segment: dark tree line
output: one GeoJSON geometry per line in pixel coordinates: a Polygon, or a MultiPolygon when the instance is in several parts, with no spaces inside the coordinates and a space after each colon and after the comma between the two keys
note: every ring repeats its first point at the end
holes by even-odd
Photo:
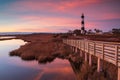
{"type": "MultiPolygon", "coordinates": [[[[102,30],[98,29],[92,29],[94,30],[88,29],[90,30],[85,30],[85,33],[88,34],[95,34],[104,33],[102,30]]],[[[78,35],[82,35],[81,31],[83,30],[77,29],[74,30],[72,31],[73,30],[69,30],[67,33],[70,35],[74,34],[78,35]]],[[[111,33],[110,34],[112,33],[114,35],[120,35],[120,28],[113,28],[112,30],[107,33],[111,33]]]]}
{"type": "Polygon", "coordinates": [[[119,29],[115,28],[113,28],[112,31],[112,33],[116,35],[120,35],[120,27],[119,29]]]}

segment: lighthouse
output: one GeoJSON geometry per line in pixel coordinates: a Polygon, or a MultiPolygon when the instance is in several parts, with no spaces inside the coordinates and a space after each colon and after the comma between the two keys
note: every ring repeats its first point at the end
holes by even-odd
{"type": "Polygon", "coordinates": [[[85,34],[85,31],[84,22],[85,24],[84,19],[84,14],[82,12],[81,19],[82,19],[81,24],[81,34],[85,34]]]}

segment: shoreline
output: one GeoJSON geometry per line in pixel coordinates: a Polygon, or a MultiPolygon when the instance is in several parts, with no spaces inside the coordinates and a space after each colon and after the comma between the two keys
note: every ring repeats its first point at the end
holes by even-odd
{"type": "MultiPolygon", "coordinates": [[[[40,63],[44,63],[42,64],[53,61],[56,58],[67,59],[70,63],[75,74],[78,79],[76,80],[85,80],[87,78],[93,80],[93,79],[110,80],[117,79],[117,76],[115,76],[117,73],[117,68],[113,65],[104,61],[101,62],[104,62],[104,66],[103,70],[99,73],[98,74],[96,69],[97,65],[96,58],[92,59],[95,61],[93,61],[93,65],[90,70],[89,68],[90,66],[86,63],[84,62],[84,58],[80,57],[79,53],[76,53],[72,52],[71,48],[68,46],[62,43],[63,36],[62,38],[61,35],[57,36],[53,34],[34,34],[30,35],[22,35],[16,36],[17,39],[21,39],[29,43],[21,46],[19,47],[21,48],[12,51],[10,52],[10,56],[19,56],[21,59],[26,60],[36,60],[40,63]],[[105,75],[110,75],[108,76],[105,75]],[[115,73],[112,73],[113,72],[115,73]],[[89,76],[86,76],[87,75],[89,76]]],[[[76,39],[71,37],[68,39],[76,39]]],[[[88,37],[86,38],[90,38],[92,37],[88,37]]],[[[100,38],[100,39],[104,40],[101,38],[100,38]]]]}

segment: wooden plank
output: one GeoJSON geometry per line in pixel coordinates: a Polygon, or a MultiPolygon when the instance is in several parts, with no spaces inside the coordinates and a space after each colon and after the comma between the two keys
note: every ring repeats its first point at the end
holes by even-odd
{"type": "Polygon", "coordinates": [[[94,46],[90,46],[89,44],[89,49],[93,49],[94,51],[94,46]]]}
{"type": "Polygon", "coordinates": [[[108,50],[104,50],[104,52],[112,54],[115,54],[115,51],[108,50]]]}
{"type": "Polygon", "coordinates": [[[116,44],[115,49],[116,47],[115,56],[115,62],[118,67],[118,46],[116,44]]]}
{"type": "Polygon", "coordinates": [[[109,52],[115,53],[115,49],[113,50],[105,49],[104,47],[104,51],[109,52]]]}
{"type": "Polygon", "coordinates": [[[107,57],[105,54],[104,59],[111,59],[111,60],[115,61],[115,58],[107,55],[107,57]]]}
{"type": "Polygon", "coordinates": [[[103,57],[108,58],[115,61],[115,58],[111,56],[107,55],[106,55],[103,57]]]}
{"type": "Polygon", "coordinates": [[[109,44],[105,44],[105,47],[114,48],[115,48],[115,45],[109,44]]]}
{"type": "Polygon", "coordinates": [[[102,48],[102,46],[96,45],[96,48],[102,48]]]}
{"type": "Polygon", "coordinates": [[[102,45],[103,44],[97,43],[96,42],[96,46],[101,47],[102,45]]]}
{"type": "Polygon", "coordinates": [[[115,56],[116,55],[104,54],[104,57],[109,57],[114,58],[115,56]]]}
{"type": "Polygon", "coordinates": [[[114,48],[108,47],[105,46],[104,49],[109,50],[115,50],[115,46],[114,48]]]}
{"type": "Polygon", "coordinates": [[[113,58],[105,57],[104,56],[104,60],[109,62],[115,65],[116,65],[115,60],[113,58]]]}
{"type": "Polygon", "coordinates": [[[102,59],[104,59],[104,44],[102,44],[102,59]]]}
{"type": "Polygon", "coordinates": [[[96,53],[95,56],[98,57],[102,58],[102,54],[100,53],[96,53]]]}
{"type": "Polygon", "coordinates": [[[94,51],[94,47],[93,49],[89,48],[89,51],[94,51]]]}
{"type": "Polygon", "coordinates": [[[108,53],[104,52],[104,55],[106,55],[110,56],[115,57],[115,54],[113,53],[108,53]]]}
{"type": "Polygon", "coordinates": [[[102,54],[102,51],[96,50],[95,49],[96,54],[102,54]]]}

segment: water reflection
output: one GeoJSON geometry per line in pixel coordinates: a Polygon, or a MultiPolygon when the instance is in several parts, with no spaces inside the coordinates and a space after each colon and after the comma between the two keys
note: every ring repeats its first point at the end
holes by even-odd
{"type": "Polygon", "coordinates": [[[15,36],[1,36],[0,39],[4,39],[15,38],[15,36]]]}
{"type": "Polygon", "coordinates": [[[17,39],[12,39],[14,40],[10,40],[0,41],[0,80],[75,80],[75,76],[72,70],[68,61],[67,60],[63,60],[56,58],[52,63],[42,64],[38,64],[38,62],[36,61],[24,61],[17,57],[10,57],[9,55],[9,51],[13,50],[17,48],[19,48],[20,45],[24,45],[25,43],[24,41],[17,39]]]}

